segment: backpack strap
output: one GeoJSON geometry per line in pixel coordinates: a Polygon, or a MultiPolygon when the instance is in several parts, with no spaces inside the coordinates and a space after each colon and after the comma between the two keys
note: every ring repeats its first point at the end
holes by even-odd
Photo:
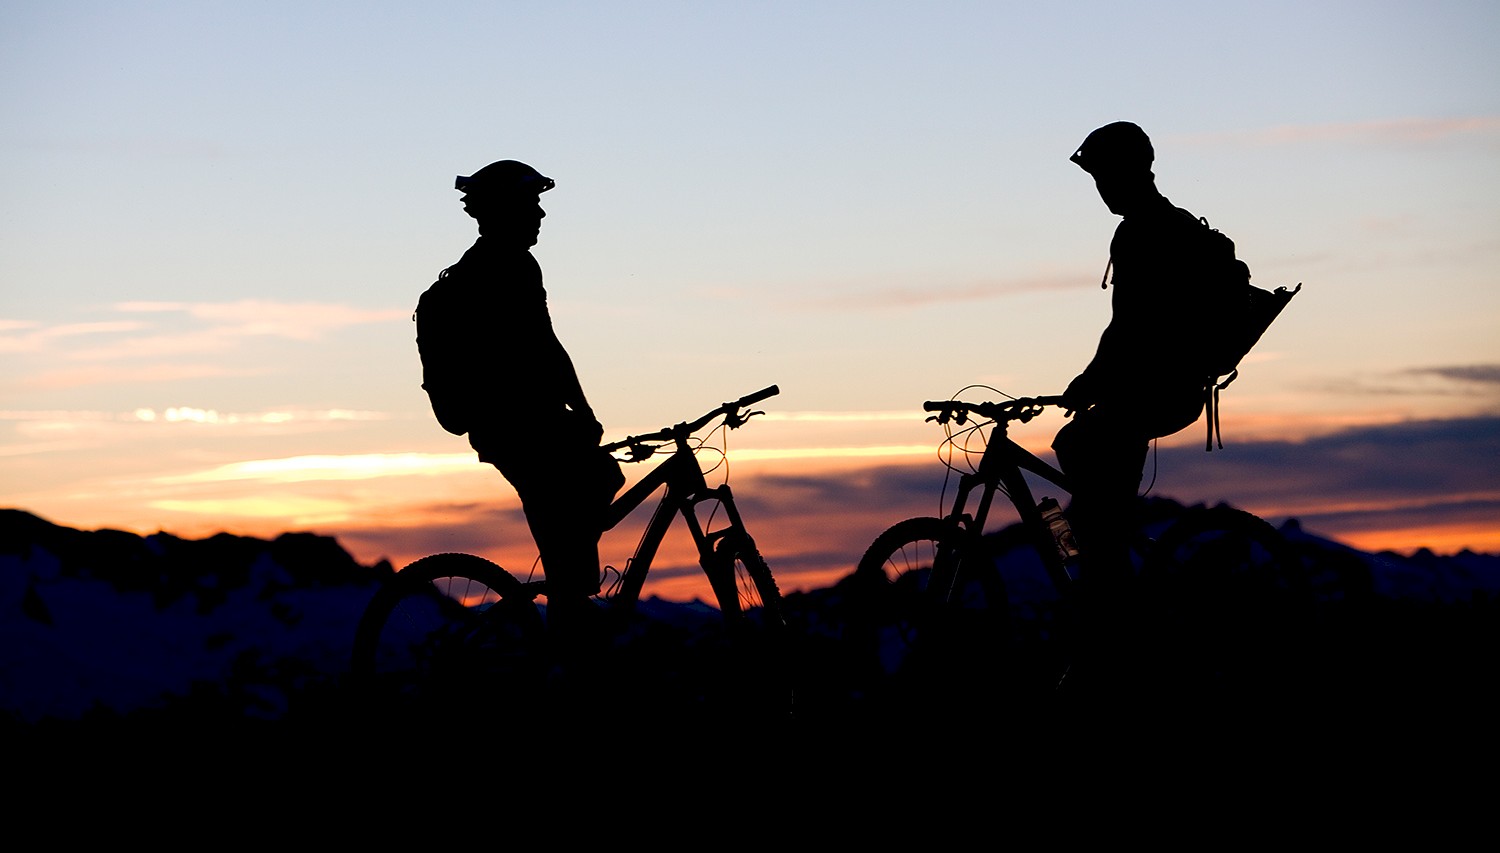
{"type": "Polygon", "coordinates": [[[1212,452],[1216,443],[1219,450],[1223,448],[1220,426],[1220,410],[1219,399],[1220,391],[1226,388],[1239,375],[1236,368],[1220,382],[1214,377],[1210,376],[1205,383],[1205,419],[1207,427],[1207,440],[1205,448],[1205,452],[1212,452]]]}
{"type": "Polygon", "coordinates": [[[1222,449],[1222,439],[1219,430],[1219,387],[1210,379],[1205,386],[1205,417],[1207,432],[1205,452],[1212,452],[1217,436],[1219,449],[1222,449]]]}

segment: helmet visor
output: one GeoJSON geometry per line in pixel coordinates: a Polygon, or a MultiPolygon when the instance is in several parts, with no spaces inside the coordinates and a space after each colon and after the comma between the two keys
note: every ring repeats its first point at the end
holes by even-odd
{"type": "Polygon", "coordinates": [[[555,181],[544,176],[536,175],[524,175],[505,181],[488,180],[481,176],[460,176],[455,177],[455,189],[462,192],[489,191],[535,194],[545,192],[555,187],[555,181]]]}

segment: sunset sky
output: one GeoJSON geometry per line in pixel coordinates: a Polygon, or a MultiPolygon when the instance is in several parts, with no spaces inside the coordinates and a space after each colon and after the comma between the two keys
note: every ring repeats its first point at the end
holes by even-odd
{"type": "MultiPolygon", "coordinates": [[[[1500,22],[1494,2],[705,2],[12,2],[0,9],[0,359],[0,502],[70,527],[267,536],[298,529],[334,536],[361,561],[403,563],[437,550],[478,552],[524,575],[535,552],[508,484],[434,421],[422,390],[411,313],[420,292],[475,239],[452,180],[496,159],[522,159],[556,180],[538,247],[556,325],[610,438],[666,426],[773,383],[782,389],[747,428],[728,435],[731,482],[784,590],[818,587],[847,571],[877,532],[899,519],[938,511],[941,428],[924,421],[921,402],[957,394],[982,399],[1058,392],[1088,359],[1110,310],[1099,284],[1116,220],[1068,156],[1092,128],[1124,118],[1152,135],[1161,191],[1232,236],[1260,286],[1304,285],[1223,399],[1224,450],[1204,454],[1202,423],[1162,442],[1148,469],[1153,494],[1234,504],[1366,548],[1500,551],[1500,22]]],[[[1049,414],[1016,434],[1041,452],[1063,419],[1049,414]]],[[[605,539],[605,561],[621,566],[635,538],[626,530],[605,539]]],[[[697,594],[662,572],[668,597],[697,594]]]]}

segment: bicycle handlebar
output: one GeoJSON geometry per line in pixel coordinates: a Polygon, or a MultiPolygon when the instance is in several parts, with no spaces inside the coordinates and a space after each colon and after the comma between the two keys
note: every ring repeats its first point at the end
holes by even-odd
{"type": "Polygon", "coordinates": [[[748,406],[768,398],[779,394],[779,387],[773,384],[761,390],[745,396],[741,398],[733,404],[726,403],[725,406],[730,406],[739,407],[748,406]]]}
{"type": "Polygon", "coordinates": [[[721,416],[725,416],[725,423],[731,430],[742,425],[752,416],[764,413],[752,411],[741,414],[739,410],[780,393],[778,385],[772,385],[732,401],[726,402],[693,421],[680,423],[646,434],[632,436],[600,446],[607,452],[630,448],[632,461],[650,455],[648,448],[642,446],[648,442],[663,442],[687,437],[721,416]]]}
{"type": "Polygon", "coordinates": [[[962,424],[966,422],[970,412],[997,421],[1018,421],[1025,423],[1039,414],[1047,406],[1063,407],[1062,395],[1043,395],[1034,397],[1026,397],[1000,402],[983,402],[973,403],[954,400],[923,402],[924,411],[937,412],[937,416],[927,419],[946,424],[950,419],[962,424]]]}

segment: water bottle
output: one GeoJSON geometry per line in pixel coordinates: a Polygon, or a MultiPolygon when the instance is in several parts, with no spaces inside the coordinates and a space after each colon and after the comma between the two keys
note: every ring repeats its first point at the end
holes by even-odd
{"type": "Polygon", "coordinates": [[[1059,554],[1064,561],[1070,561],[1076,558],[1079,552],[1072,530],[1057,501],[1050,497],[1044,497],[1038,505],[1043,519],[1049,527],[1059,554]]]}

